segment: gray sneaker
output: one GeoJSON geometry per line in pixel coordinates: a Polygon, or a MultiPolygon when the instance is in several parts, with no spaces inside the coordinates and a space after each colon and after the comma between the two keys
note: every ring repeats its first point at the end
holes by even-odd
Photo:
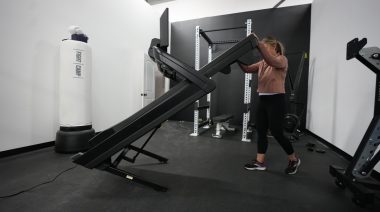
{"type": "Polygon", "coordinates": [[[263,171],[267,169],[266,165],[264,164],[266,163],[261,163],[256,160],[255,160],[251,163],[249,163],[244,166],[245,169],[248,170],[256,170],[263,171]]]}
{"type": "Polygon", "coordinates": [[[297,158],[297,161],[291,161],[289,160],[288,166],[285,170],[285,173],[291,175],[296,174],[301,163],[301,162],[300,158],[297,158]]]}

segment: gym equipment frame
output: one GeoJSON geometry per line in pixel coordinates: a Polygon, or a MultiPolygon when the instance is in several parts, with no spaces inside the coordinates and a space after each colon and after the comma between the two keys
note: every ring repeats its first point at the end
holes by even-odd
{"type": "MultiPolygon", "coordinates": [[[[207,96],[207,104],[202,106],[199,105],[199,100],[196,101],[194,107],[194,116],[193,133],[189,134],[192,136],[197,136],[201,133],[199,128],[202,127],[205,129],[209,129],[213,124],[213,120],[219,120],[224,122],[217,123],[215,135],[214,133],[212,137],[218,138],[222,138],[221,130],[233,131],[236,129],[228,127],[227,121],[233,118],[233,116],[228,116],[223,114],[219,116],[211,118],[211,92],[207,96]],[[206,120],[199,122],[200,110],[206,110],[206,120]],[[229,119],[226,119],[227,116],[229,119]]],[[[238,40],[228,40],[214,41],[206,34],[213,32],[219,32],[229,30],[242,29],[246,29],[246,36],[249,36],[251,34],[252,22],[251,18],[246,20],[246,26],[226,28],[217,29],[209,30],[202,30],[200,26],[196,26],[195,33],[195,70],[199,72],[200,66],[200,38],[203,37],[208,44],[208,64],[212,61],[213,57],[212,53],[216,46],[216,45],[233,44],[239,42],[238,40]]],[[[243,116],[243,128],[242,141],[250,142],[250,139],[247,138],[247,134],[249,131],[248,127],[248,123],[250,118],[250,113],[251,91],[251,87],[252,73],[246,73],[245,76],[244,105],[245,104],[247,109],[243,116]]]]}
{"type": "Polygon", "coordinates": [[[335,166],[330,166],[330,174],[335,177],[335,182],[337,186],[343,189],[347,187],[354,193],[352,201],[361,206],[374,203],[375,194],[380,190],[380,183],[370,178],[373,169],[380,159],[380,151],[375,154],[376,150],[380,143],[380,62],[380,49],[377,47],[362,48],[368,43],[366,37],[359,41],[357,37],[347,44],[347,50],[346,59],[349,60],[355,57],[357,59],[376,74],[376,85],[375,100],[374,115],[366,132],[360,143],[358,148],[355,153],[353,158],[346,169],[335,166]]]}
{"type": "Polygon", "coordinates": [[[288,73],[288,77],[290,86],[290,93],[289,98],[290,108],[289,113],[286,114],[284,120],[284,128],[285,132],[289,134],[289,138],[291,141],[298,140],[301,135],[301,132],[299,128],[300,126],[300,122],[304,114],[305,108],[305,103],[299,101],[299,88],[301,79],[303,72],[305,60],[309,57],[308,56],[306,52],[301,52],[301,57],[295,78],[294,82],[291,77],[290,73],[288,73]],[[298,112],[299,107],[301,112],[298,112]]]}
{"type": "Polygon", "coordinates": [[[132,181],[149,186],[159,191],[167,191],[166,187],[153,183],[117,167],[118,163],[113,157],[127,148],[134,142],[147,133],[153,130],[162,123],[178,112],[215,89],[215,82],[209,79],[212,76],[219,72],[226,74],[231,73],[230,65],[232,64],[249,51],[256,49],[257,45],[256,40],[252,34],[232,47],[198,71],[160,49],[160,43],[159,39],[152,39],[149,55],[154,58],[160,71],[167,77],[179,82],[163,95],[131,116],[106,130],[99,133],[89,141],[90,149],[83,153],[79,153],[73,157],[73,162],[90,169],[94,168],[106,171],[132,181]]]}

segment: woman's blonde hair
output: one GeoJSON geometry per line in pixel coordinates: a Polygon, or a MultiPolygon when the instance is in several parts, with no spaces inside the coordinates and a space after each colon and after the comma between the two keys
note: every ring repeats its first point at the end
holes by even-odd
{"type": "Polygon", "coordinates": [[[267,37],[266,37],[261,41],[275,48],[276,52],[280,54],[280,55],[284,55],[285,53],[285,49],[283,44],[279,41],[274,38],[274,37],[269,36],[267,37]]]}

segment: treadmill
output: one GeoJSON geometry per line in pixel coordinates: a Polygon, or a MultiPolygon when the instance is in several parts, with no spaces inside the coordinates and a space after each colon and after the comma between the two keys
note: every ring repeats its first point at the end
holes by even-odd
{"type": "Polygon", "coordinates": [[[157,159],[162,162],[166,162],[167,159],[141,149],[136,148],[132,144],[147,133],[152,132],[147,141],[150,139],[163,122],[167,120],[172,116],[212,91],[216,88],[215,81],[208,79],[219,72],[227,74],[231,71],[230,65],[234,63],[246,54],[250,54],[257,46],[257,42],[254,36],[250,35],[233,46],[214,60],[203,67],[198,71],[165,52],[165,49],[161,47],[159,39],[152,39],[149,54],[153,59],[157,65],[159,70],[167,77],[178,82],[176,85],[163,95],[131,116],[94,136],[89,142],[90,148],[85,152],[81,152],[73,156],[73,162],[90,169],[94,168],[105,171],[135,182],[149,186],[159,191],[167,191],[166,187],[153,183],[117,167],[122,159],[128,159],[125,155],[126,149],[134,149],[140,153],[144,154],[157,159]]]}

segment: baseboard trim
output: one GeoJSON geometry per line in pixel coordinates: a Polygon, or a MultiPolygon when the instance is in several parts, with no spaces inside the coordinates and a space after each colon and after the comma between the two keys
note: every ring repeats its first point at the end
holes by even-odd
{"type": "MultiPolygon", "coordinates": [[[[335,152],[347,160],[350,161],[354,158],[353,157],[337,147],[324,139],[315,134],[309,130],[305,129],[305,133],[306,132],[310,135],[315,138],[323,144],[327,146],[335,152]]],[[[371,178],[372,177],[378,181],[380,181],[380,173],[374,170],[373,170],[371,174],[371,178]]]]}
{"type": "Polygon", "coordinates": [[[53,141],[49,141],[51,142],[47,142],[34,145],[18,148],[4,151],[0,152],[0,158],[8,157],[11,156],[19,154],[24,153],[41,149],[48,147],[50,147],[54,146],[55,142],[53,141]]]}
{"type": "MultiPolygon", "coordinates": [[[[54,146],[55,145],[55,141],[51,141],[47,142],[34,145],[19,148],[3,151],[0,152],[0,158],[4,158],[6,157],[15,155],[24,153],[41,149],[54,146]]],[[[96,135],[101,132],[99,131],[100,132],[95,132],[95,136],[96,135]]]]}

